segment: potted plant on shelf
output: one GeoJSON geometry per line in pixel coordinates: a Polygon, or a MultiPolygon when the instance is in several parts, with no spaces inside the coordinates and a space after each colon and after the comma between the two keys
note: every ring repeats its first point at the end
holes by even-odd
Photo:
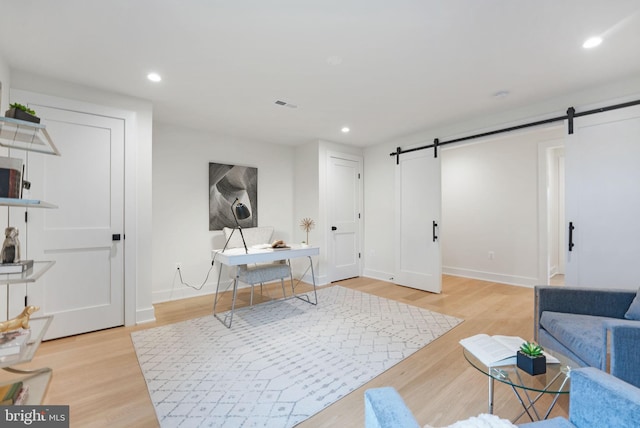
{"type": "Polygon", "coordinates": [[[517,352],[517,367],[530,374],[531,375],[536,375],[546,373],[546,358],[543,352],[543,348],[537,344],[530,342],[524,342],[517,352]]]}
{"type": "Polygon", "coordinates": [[[5,117],[7,117],[36,123],[40,123],[40,118],[36,117],[36,112],[32,109],[19,103],[10,103],[10,109],[5,112],[5,117]]]}

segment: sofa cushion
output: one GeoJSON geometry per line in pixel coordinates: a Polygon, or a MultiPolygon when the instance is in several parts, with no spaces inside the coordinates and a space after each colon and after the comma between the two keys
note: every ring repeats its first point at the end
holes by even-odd
{"type": "Polygon", "coordinates": [[[635,320],[640,320],[640,289],[639,289],[635,297],[624,316],[626,319],[635,320]]]}
{"type": "Polygon", "coordinates": [[[610,320],[610,318],[587,315],[544,311],[540,320],[540,324],[547,332],[568,349],[580,357],[592,367],[603,368],[604,360],[603,355],[606,351],[606,331],[603,325],[605,321],[610,320]]]}

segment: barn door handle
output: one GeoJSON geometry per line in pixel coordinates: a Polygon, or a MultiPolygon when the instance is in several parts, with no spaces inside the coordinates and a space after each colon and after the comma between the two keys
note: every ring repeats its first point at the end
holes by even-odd
{"type": "Polygon", "coordinates": [[[568,247],[568,251],[571,252],[575,244],[573,242],[573,230],[576,228],[573,226],[573,222],[569,222],[569,237],[568,242],[569,240],[568,247]]]}
{"type": "Polygon", "coordinates": [[[432,223],[432,228],[433,242],[437,242],[435,241],[439,238],[438,237],[436,234],[436,229],[438,226],[437,222],[434,220],[432,223]]]}

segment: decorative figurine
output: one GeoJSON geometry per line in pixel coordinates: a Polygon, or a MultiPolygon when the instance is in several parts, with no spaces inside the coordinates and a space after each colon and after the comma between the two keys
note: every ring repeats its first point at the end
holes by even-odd
{"type": "Polygon", "coordinates": [[[29,321],[31,314],[39,310],[40,308],[36,306],[26,306],[20,315],[10,320],[0,322],[0,333],[15,330],[22,328],[27,330],[29,327],[29,321]]]}
{"type": "Polygon", "coordinates": [[[0,255],[1,261],[3,263],[16,263],[20,261],[20,243],[18,237],[19,232],[17,228],[13,227],[6,227],[5,230],[5,238],[0,255]]]}
{"type": "Polygon", "coordinates": [[[303,218],[300,224],[301,229],[306,232],[306,239],[305,244],[309,245],[309,231],[315,227],[315,225],[314,221],[310,218],[303,218]]]}

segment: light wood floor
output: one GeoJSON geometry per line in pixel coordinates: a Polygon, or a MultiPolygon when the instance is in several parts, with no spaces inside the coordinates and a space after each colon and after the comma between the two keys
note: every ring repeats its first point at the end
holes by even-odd
{"type": "MultiPolygon", "coordinates": [[[[336,283],[341,286],[347,287],[464,319],[463,323],[351,394],[298,426],[303,428],[332,427],[364,427],[363,393],[367,388],[391,385],[398,390],[421,425],[443,426],[487,411],[488,379],[468,364],[462,355],[459,340],[477,333],[515,335],[532,339],[533,289],[448,276],[444,276],[442,294],[433,294],[366,278],[357,278],[336,283]]],[[[42,343],[33,361],[21,368],[49,366],[53,369],[53,377],[44,403],[70,405],[71,427],[157,427],[158,423],[130,338],[131,331],[163,325],[211,314],[213,296],[205,296],[155,305],[157,322],[134,327],[121,327],[42,343]]],[[[510,420],[519,413],[519,405],[507,385],[495,384],[495,413],[510,420]]],[[[563,396],[551,415],[566,415],[569,399],[563,396]]],[[[241,293],[241,297],[246,303],[247,293],[241,293]]],[[[9,375],[2,373],[0,380],[9,375]]]]}

